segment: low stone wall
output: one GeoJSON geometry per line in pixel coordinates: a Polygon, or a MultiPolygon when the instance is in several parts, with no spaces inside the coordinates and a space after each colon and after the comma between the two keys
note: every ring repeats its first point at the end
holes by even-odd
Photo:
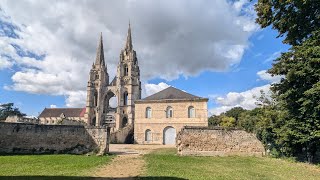
{"type": "Polygon", "coordinates": [[[226,130],[221,128],[197,127],[185,127],[178,133],[176,141],[177,142],[178,154],[183,155],[188,155],[211,156],[227,156],[231,155],[250,156],[262,156],[265,154],[265,150],[263,144],[258,140],[254,134],[248,133],[243,130],[226,130]]]}
{"type": "Polygon", "coordinates": [[[84,154],[93,151],[97,153],[102,154],[108,152],[107,133],[106,128],[100,127],[87,127],[81,126],[59,125],[41,125],[33,124],[11,123],[0,123],[0,153],[19,154],[33,154],[56,153],[84,154]]]}

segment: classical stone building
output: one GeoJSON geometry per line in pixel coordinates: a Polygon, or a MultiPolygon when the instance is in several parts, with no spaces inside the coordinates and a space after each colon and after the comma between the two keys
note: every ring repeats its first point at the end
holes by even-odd
{"type": "Polygon", "coordinates": [[[109,75],[107,71],[107,65],[105,62],[102,37],[101,35],[96,55],[95,63],[93,64],[89,74],[89,80],[87,86],[87,95],[85,119],[88,125],[97,126],[103,125],[104,119],[109,115],[115,116],[116,125],[113,130],[117,130],[122,128],[129,124],[133,124],[135,111],[134,106],[134,101],[140,99],[141,99],[141,91],[140,72],[136,53],[133,49],[130,23],[129,26],[125,47],[121,50],[119,63],[118,63],[116,76],[109,82],[109,75]],[[116,108],[112,108],[109,101],[112,97],[116,97],[118,106],[116,108]]]}
{"type": "Polygon", "coordinates": [[[161,91],[144,99],[135,101],[135,112],[134,135],[135,143],[142,144],[175,144],[176,134],[185,126],[208,126],[207,105],[208,99],[195,96],[180,90],[173,87],[169,87],[161,91]]]}

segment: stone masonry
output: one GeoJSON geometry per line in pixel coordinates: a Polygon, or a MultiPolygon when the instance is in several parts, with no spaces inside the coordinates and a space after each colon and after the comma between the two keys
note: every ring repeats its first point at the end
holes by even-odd
{"type": "Polygon", "coordinates": [[[94,151],[99,154],[104,154],[108,152],[108,144],[109,138],[108,138],[110,130],[106,132],[106,128],[100,127],[91,127],[64,125],[41,125],[33,124],[11,123],[0,123],[0,153],[15,154],[35,154],[58,153],[83,154],[94,151]]]}
{"type": "MultiPolygon", "coordinates": [[[[177,134],[184,126],[208,126],[207,109],[207,103],[208,99],[204,98],[196,98],[182,99],[168,99],[168,98],[161,100],[147,100],[147,98],[143,100],[139,100],[135,102],[135,114],[134,135],[134,139],[135,143],[142,144],[164,144],[165,134],[165,130],[168,128],[173,128],[177,134]],[[194,110],[194,117],[188,117],[188,108],[193,106],[194,110]],[[166,117],[167,109],[170,106],[172,110],[172,117],[166,117]],[[150,117],[146,117],[146,109],[150,107],[150,117]],[[146,137],[148,130],[150,138],[146,137]]],[[[175,94],[179,93],[175,89],[173,95],[170,94],[169,97],[173,96],[175,94]]],[[[162,93],[165,89],[157,94],[162,93]]]]}
{"type": "Polygon", "coordinates": [[[183,155],[188,155],[211,156],[227,156],[231,155],[250,156],[262,156],[265,154],[265,150],[263,144],[258,140],[254,134],[248,133],[243,130],[226,130],[221,128],[195,127],[186,127],[181,130],[177,137],[177,141],[178,154],[183,155]]]}

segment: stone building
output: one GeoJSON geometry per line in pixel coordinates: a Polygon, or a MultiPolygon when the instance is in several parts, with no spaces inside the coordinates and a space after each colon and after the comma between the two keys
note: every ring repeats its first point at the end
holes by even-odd
{"type": "Polygon", "coordinates": [[[80,124],[85,122],[84,113],[85,115],[85,108],[45,108],[38,117],[40,122],[40,124],[44,124],[51,125],[58,124],[75,125],[80,124]],[[65,122],[68,121],[67,123],[65,122]]]}
{"type": "Polygon", "coordinates": [[[134,135],[134,142],[140,144],[175,144],[176,134],[185,126],[208,126],[207,105],[208,99],[199,97],[180,90],[173,87],[169,87],[161,91],[144,99],[135,101],[135,112],[134,135]]]}
{"type": "Polygon", "coordinates": [[[59,124],[64,119],[82,122],[89,126],[103,126],[106,119],[114,116],[115,124],[111,130],[111,139],[118,143],[129,142],[128,139],[135,140],[136,143],[145,144],[174,144],[176,135],[184,126],[208,126],[207,115],[207,103],[208,99],[195,96],[172,87],[168,88],[141,100],[141,92],[140,71],[136,51],[133,49],[130,24],[129,25],[126,42],[124,47],[121,51],[117,68],[117,72],[114,78],[110,79],[108,72],[107,64],[104,57],[103,40],[101,34],[98,44],[95,60],[90,71],[87,86],[87,99],[85,108],[47,108],[41,113],[39,117],[41,124],[59,124]],[[111,107],[111,98],[116,98],[117,106],[111,107]]]}
{"type": "Polygon", "coordinates": [[[97,126],[102,126],[105,118],[109,115],[115,116],[115,127],[113,131],[120,129],[129,124],[133,124],[135,111],[134,106],[134,101],[140,99],[141,99],[141,92],[140,71],[137,58],[136,53],[133,49],[130,23],[129,25],[125,47],[121,50],[119,63],[118,63],[116,76],[115,76],[110,83],[107,68],[107,64],[105,63],[102,36],[100,38],[95,61],[89,74],[89,80],[87,86],[87,95],[85,119],[88,125],[97,126]],[[117,107],[113,108],[110,105],[110,99],[115,96],[117,100],[117,107]]]}
{"type": "Polygon", "coordinates": [[[8,116],[4,122],[11,123],[19,123],[34,124],[39,124],[39,119],[34,117],[23,117],[15,115],[13,116],[8,116]]]}

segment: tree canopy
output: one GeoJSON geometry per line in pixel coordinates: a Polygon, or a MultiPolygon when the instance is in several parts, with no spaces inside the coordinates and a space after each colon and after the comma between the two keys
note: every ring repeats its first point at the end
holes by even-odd
{"type": "Polygon", "coordinates": [[[257,17],[256,21],[263,28],[270,26],[274,29],[278,31],[279,35],[278,37],[285,36],[284,43],[292,45],[298,45],[305,41],[311,36],[311,32],[319,30],[320,26],[320,0],[258,0],[257,4],[255,5],[255,9],[257,13],[257,17]]]}
{"type": "Polygon", "coordinates": [[[20,112],[20,110],[18,108],[14,107],[14,103],[8,103],[4,104],[0,104],[0,120],[4,120],[9,116],[17,115],[18,116],[25,116],[26,114],[20,112]]]}

